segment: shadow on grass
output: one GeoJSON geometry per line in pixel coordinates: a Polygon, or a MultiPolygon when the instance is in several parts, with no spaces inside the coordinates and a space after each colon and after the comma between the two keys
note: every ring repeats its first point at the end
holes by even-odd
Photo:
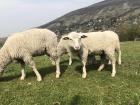
{"type": "Polygon", "coordinates": [[[20,77],[19,73],[18,75],[12,76],[10,76],[0,77],[0,82],[7,82],[12,80],[16,78],[19,78],[20,77]]]}
{"type": "Polygon", "coordinates": [[[78,105],[80,102],[80,96],[79,95],[75,95],[72,99],[72,100],[70,104],[71,105],[78,105]]]}
{"type": "MultiPolygon", "coordinates": [[[[82,102],[82,97],[79,95],[74,95],[76,96],[72,97],[72,100],[69,105],[80,105],[82,102]]],[[[98,105],[94,99],[92,101],[92,105],[98,105]]],[[[87,105],[89,104],[84,104],[87,105]]],[[[90,105],[91,105],[91,104],[90,103],[90,105]]]]}
{"type": "MultiPolygon", "coordinates": [[[[55,66],[51,66],[46,68],[41,68],[39,71],[41,75],[43,78],[48,74],[55,73],[56,71],[56,67],[55,66]]],[[[60,65],[60,69],[61,71],[60,70],[61,74],[62,76],[63,74],[67,68],[69,66],[64,65],[60,65]]]]}
{"type": "MultiPolygon", "coordinates": [[[[101,63],[100,61],[96,61],[96,64],[92,64],[86,65],[87,72],[91,71],[95,71],[93,70],[97,71],[101,63]]],[[[105,66],[103,70],[108,71],[110,71],[110,73],[112,68],[111,65],[105,64],[105,66]]],[[[82,68],[83,66],[82,65],[78,65],[75,70],[80,73],[82,73],[82,68]]]]}
{"type": "MultiPolygon", "coordinates": [[[[54,66],[48,66],[50,67],[46,67],[38,69],[38,70],[42,77],[43,78],[48,74],[55,73],[56,71],[56,67],[54,66]]],[[[5,82],[10,81],[14,79],[19,79],[21,75],[22,74],[18,74],[16,75],[12,76],[14,75],[10,76],[8,76],[2,77],[0,78],[0,82],[5,82]]],[[[25,78],[32,77],[36,77],[34,72],[33,71],[32,72],[30,68],[30,72],[28,72],[26,73],[27,77],[25,78]]],[[[65,65],[60,65],[61,73],[61,75],[64,73],[67,68],[67,66],[65,65]]]]}
{"type": "MultiPolygon", "coordinates": [[[[60,64],[64,64],[68,65],[69,64],[69,60],[64,60],[60,62],[60,64]]],[[[72,59],[72,65],[73,63],[82,62],[80,60],[76,59],[72,59]]]]}

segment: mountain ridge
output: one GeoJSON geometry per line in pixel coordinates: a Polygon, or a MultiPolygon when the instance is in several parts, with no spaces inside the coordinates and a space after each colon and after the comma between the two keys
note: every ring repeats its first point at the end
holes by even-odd
{"type": "Polygon", "coordinates": [[[117,30],[121,25],[126,24],[130,25],[132,24],[136,24],[140,23],[140,0],[107,0],[97,3],[93,4],[87,7],[82,8],[68,13],[48,23],[38,27],[41,28],[47,28],[55,32],[60,35],[62,35],[69,32],[74,31],[87,32],[91,31],[106,30],[110,30],[117,31],[117,30]]]}

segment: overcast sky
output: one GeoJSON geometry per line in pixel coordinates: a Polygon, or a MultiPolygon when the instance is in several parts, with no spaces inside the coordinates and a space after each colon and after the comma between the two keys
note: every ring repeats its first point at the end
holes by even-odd
{"type": "Polygon", "coordinates": [[[0,0],[0,37],[8,36],[8,35],[12,33],[21,31],[34,27],[39,26],[46,23],[51,21],[69,12],[87,6],[104,0],[0,0]]]}

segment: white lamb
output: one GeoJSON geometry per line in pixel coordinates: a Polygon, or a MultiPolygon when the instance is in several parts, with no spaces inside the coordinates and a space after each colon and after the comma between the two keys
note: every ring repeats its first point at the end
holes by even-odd
{"type": "Polygon", "coordinates": [[[12,35],[9,37],[8,38],[3,46],[0,50],[0,72],[3,72],[5,67],[10,63],[15,60],[16,60],[20,63],[22,68],[21,72],[22,74],[20,79],[24,81],[25,75],[24,67],[26,63],[27,64],[32,68],[35,73],[37,77],[37,81],[41,81],[43,79],[37,70],[36,66],[32,58],[32,56],[36,56],[43,55],[45,54],[50,56],[50,58],[54,60],[56,63],[56,78],[59,78],[60,73],[59,62],[57,55],[57,46],[58,42],[57,41],[57,37],[55,33],[47,29],[31,29],[23,32],[17,33],[16,33],[12,35]]]}
{"type": "Polygon", "coordinates": [[[57,48],[58,55],[59,57],[63,55],[64,54],[68,54],[69,56],[69,65],[73,64],[72,63],[72,57],[73,49],[70,45],[71,42],[67,40],[65,40],[65,36],[67,35],[62,36],[62,37],[59,42],[57,48]]]}
{"type": "MultiPolygon", "coordinates": [[[[119,56],[118,57],[118,64],[121,64],[121,57],[120,42],[117,34],[112,31],[106,31],[102,32],[96,32],[82,33],[72,32],[68,34],[68,35],[63,38],[63,39],[68,40],[70,41],[68,41],[71,46],[72,47],[76,49],[77,50],[79,50],[81,46],[83,52],[82,57],[83,68],[83,72],[82,77],[85,78],[86,78],[87,72],[86,74],[86,69],[87,57],[90,51],[91,52],[95,53],[99,53],[103,55],[105,54],[103,53],[105,53],[111,62],[112,66],[112,72],[111,76],[114,77],[116,73],[115,62],[116,64],[115,54],[115,50],[117,51],[119,56]]],[[[100,71],[104,68],[104,64],[105,63],[101,64],[98,70],[100,71]]]]}
{"type": "MultiPolygon", "coordinates": [[[[81,50],[77,51],[74,51],[73,47],[71,45],[71,41],[65,39],[66,35],[63,35],[58,44],[58,55],[61,56],[64,54],[68,54],[69,56],[69,65],[71,65],[73,60],[72,61],[72,56],[73,54],[78,55],[79,58],[81,58],[81,55],[82,51],[81,50]]],[[[93,61],[89,61],[89,64],[93,63],[91,62],[93,61]]],[[[95,60],[95,56],[93,56],[94,61],[95,60]]],[[[52,62],[53,64],[53,61],[52,62]]]]}

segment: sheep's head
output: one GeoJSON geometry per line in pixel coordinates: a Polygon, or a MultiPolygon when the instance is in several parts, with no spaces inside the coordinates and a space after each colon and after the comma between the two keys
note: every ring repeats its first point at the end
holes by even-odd
{"type": "Polygon", "coordinates": [[[85,38],[88,36],[81,34],[83,33],[72,32],[70,33],[66,36],[63,37],[63,40],[69,40],[69,42],[70,40],[69,45],[75,49],[75,50],[79,50],[81,46],[81,38],[85,38]]]}

